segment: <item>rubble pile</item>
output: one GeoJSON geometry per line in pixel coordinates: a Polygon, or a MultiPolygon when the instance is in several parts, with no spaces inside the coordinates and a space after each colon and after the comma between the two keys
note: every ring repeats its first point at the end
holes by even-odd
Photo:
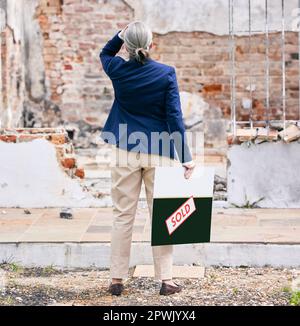
{"type": "Polygon", "coordinates": [[[262,127],[237,129],[236,134],[230,133],[227,137],[227,141],[229,145],[237,144],[241,144],[245,142],[252,142],[258,144],[269,141],[273,142],[282,141],[286,143],[290,143],[294,141],[300,140],[300,127],[296,124],[289,124],[285,129],[280,126],[276,128],[275,127],[267,128],[262,127]]]}

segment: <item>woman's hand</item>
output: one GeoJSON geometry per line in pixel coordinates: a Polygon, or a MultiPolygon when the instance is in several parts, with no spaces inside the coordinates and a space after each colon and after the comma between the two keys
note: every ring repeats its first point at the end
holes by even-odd
{"type": "Polygon", "coordinates": [[[124,42],[124,36],[125,32],[128,28],[128,24],[119,34],[120,40],[121,38],[124,42]]]}
{"type": "Polygon", "coordinates": [[[192,175],[196,166],[195,162],[193,160],[192,162],[184,163],[183,166],[185,169],[184,177],[189,180],[192,175]]]}

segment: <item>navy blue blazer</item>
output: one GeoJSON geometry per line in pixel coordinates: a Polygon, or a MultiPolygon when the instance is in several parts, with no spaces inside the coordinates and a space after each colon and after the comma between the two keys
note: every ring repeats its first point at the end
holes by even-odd
{"type": "Polygon", "coordinates": [[[162,64],[149,58],[144,65],[138,62],[134,59],[127,61],[117,55],[123,45],[123,41],[117,34],[108,42],[100,53],[100,57],[104,70],[112,82],[115,94],[115,99],[107,121],[102,132],[101,137],[108,143],[113,144],[122,149],[132,151],[166,156],[179,159],[183,163],[192,161],[192,157],[187,142],[183,120],[178,86],[175,69],[173,67],[162,64]],[[156,138],[159,134],[162,140],[158,142],[156,138]]]}

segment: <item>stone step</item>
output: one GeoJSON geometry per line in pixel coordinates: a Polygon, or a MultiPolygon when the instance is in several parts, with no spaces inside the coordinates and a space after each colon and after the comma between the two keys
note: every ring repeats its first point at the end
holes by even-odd
{"type": "MultiPolygon", "coordinates": [[[[208,244],[201,244],[174,246],[174,265],[193,265],[206,267],[213,266],[240,267],[238,266],[259,267],[264,267],[267,265],[276,268],[300,268],[300,244],[271,244],[249,243],[210,243],[208,244]]],[[[22,266],[27,267],[43,267],[52,266],[58,268],[109,268],[110,264],[110,246],[109,242],[103,243],[98,242],[82,243],[73,243],[69,242],[61,243],[51,243],[47,242],[41,243],[19,243],[0,243],[0,260],[5,261],[12,258],[22,266]]],[[[153,261],[150,243],[144,242],[137,242],[132,245],[130,266],[143,265],[151,265],[153,261]]]]}

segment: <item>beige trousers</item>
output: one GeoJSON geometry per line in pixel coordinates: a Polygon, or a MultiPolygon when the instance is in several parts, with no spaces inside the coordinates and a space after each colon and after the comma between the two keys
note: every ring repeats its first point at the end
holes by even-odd
{"type": "MultiPolygon", "coordinates": [[[[111,241],[111,278],[124,279],[128,277],[131,245],[133,228],[142,182],[145,184],[146,194],[150,217],[152,216],[153,195],[155,168],[157,166],[175,166],[179,164],[178,162],[165,157],[129,152],[121,150],[114,150],[114,156],[111,170],[112,174],[112,186],[111,193],[114,206],[114,216],[111,241]]],[[[155,279],[164,280],[172,279],[173,250],[173,246],[156,246],[152,248],[154,265],[155,279]]]]}

